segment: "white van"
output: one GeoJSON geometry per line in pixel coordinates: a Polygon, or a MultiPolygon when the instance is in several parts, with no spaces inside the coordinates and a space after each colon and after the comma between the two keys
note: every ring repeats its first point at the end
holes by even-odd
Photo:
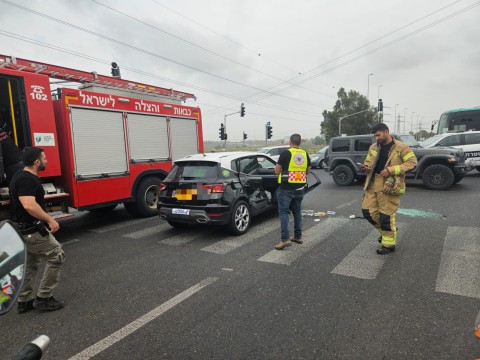
{"type": "Polygon", "coordinates": [[[480,172],[480,131],[468,131],[464,132],[450,133],[439,134],[427,139],[419,144],[423,147],[447,146],[461,149],[465,152],[466,158],[466,164],[474,167],[480,172]]]}

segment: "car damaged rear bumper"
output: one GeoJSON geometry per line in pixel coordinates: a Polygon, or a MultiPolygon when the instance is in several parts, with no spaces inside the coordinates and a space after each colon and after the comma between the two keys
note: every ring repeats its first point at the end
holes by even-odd
{"type": "Polygon", "coordinates": [[[188,214],[183,214],[175,213],[175,209],[179,208],[161,206],[158,210],[160,218],[169,221],[184,223],[189,224],[202,224],[223,225],[228,224],[230,219],[230,212],[220,212],[200,210],[190,209],[180,209],[183,210],[188,210],[188,214]]]}

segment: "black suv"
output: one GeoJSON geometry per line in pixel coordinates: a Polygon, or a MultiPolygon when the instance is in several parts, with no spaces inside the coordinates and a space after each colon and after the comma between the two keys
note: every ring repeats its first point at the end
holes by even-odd
{"type": "MultiPolygon", "coordinates": [[[[428,189],[439,190],[445,190],[462,180],[463,176],[469,171],[469,167],[465,163],[465,153],[459,149],[447,147],[422,148],[412,135],[396,135],[392,134],[393,137],[409,145],[416,156],[418,161],[417,167],[406,174],[406,178],[422,179],[424,184],[428,189]]],[[[354,136],[337,137],[330,139],[329,149],[326,157],[327,167],[324,169],[331,174],[335,183],[341,186],[347,186],[352,184],[356,180],[363,181],[366,175],[359,171],[360,165],[365,159],[367,155],[369,147],[376,141],[373,135],[356,135],[354,136]]]]}
{"type": "MultiPolygon", "coordinates": [[[[238,235],[244,234],[249,228],[252,216],[257,215],[270,210],[276,208],[276,192],[278,188],[278,177],[273,173],[276,162],[266,155],[259,153],[237,152],[228,153],[209,153],[192,155],[176,161],[168,175],[160,185],[160,200],[158,206],[160,218],[167,220],[172,227],[184,227],[190,224],[202,224],[227,225],[229,232],[238,235]]],[[[307,187],[306,193],[321,183],[318,176],[312,173],[315,179],[314,183],[307,187]]]]}

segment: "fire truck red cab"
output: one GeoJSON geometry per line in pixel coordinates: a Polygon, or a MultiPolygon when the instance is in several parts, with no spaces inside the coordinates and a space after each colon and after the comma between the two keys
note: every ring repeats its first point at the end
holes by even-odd
{"type": "MultiPolygon", "coordinates": [[[[45,190],[48,210],[58,217],[67,216],[69,207],[85,210],[108,211],[121,202],[131,214],[144,217],[155,215],[159,192],[159,185],[170,169],[174,160],[192,154],[203,152],[202,126],[200,108],[181,104],[194,95],[116,78],[0,55],[0,125],[21,150],[24,146],[35,146],[43,148],[48,162],[46,170],[40,173],[45,190]],[[81,84],[79,88],[62,87],[51,91],[51,78],[81,84]]],[[[4,171],[8,159],[3,158],[0,150],[0,218],[8,216],[9,196],[4,171]]]]}

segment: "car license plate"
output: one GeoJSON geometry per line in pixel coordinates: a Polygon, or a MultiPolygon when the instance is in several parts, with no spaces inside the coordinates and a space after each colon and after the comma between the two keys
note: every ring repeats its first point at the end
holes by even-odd
{"type": "Polygon", "coordinates": [[[181,209],[173,208],[172,210],[172,214],[178,214],[185,215],[189,215],[190,210],[188,209],[181,209]]]}

